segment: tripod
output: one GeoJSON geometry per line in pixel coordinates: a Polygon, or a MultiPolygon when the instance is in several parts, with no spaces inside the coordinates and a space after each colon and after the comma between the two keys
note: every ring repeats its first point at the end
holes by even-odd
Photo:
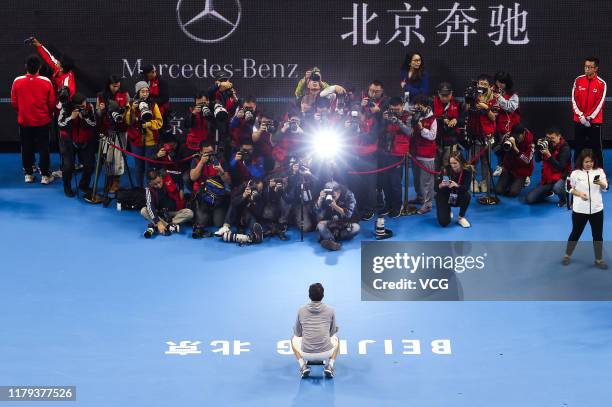
{"type": "Polygon", "coordinates": [[[491,165],[492,159],[492,139],[486,141],[487,149],[488,160],[487,164],[488,168],[488,178],[487,182],[488,186],[487,191],[487,195],[479,198],[478,201],[480,204],[487,205],[496,205],[500,203],[500,200],[497,195],[496,190],[495,184],[493,180],[493,173],[491,165]],[[491,190],[493,190],[493,197],[491,194],[491,190]]]}
{"type": "Polygon", "coordinates": [[[411,205],[408,203],[409,197],[408,191],[409,187],[409,164],[410,162],[409,157],[409,153],[404,154],[404,181],[403,202],[402,207],[400,212],[401,216],[407,216],[415,214],[417,210],[416,206],[411,205]]]}

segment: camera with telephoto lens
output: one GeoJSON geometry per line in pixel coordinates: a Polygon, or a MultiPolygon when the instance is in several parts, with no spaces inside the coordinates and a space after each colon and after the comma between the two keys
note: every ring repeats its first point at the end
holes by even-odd
{"type": "Polygon", "coordinates": [[[153,119],[153,114],[151,109],[148,103],[144,101],[136,100],[135,103],[137,109],[140,113],[140,121],[144,123],[149,122],[153,119]]]}
{"type": "Polygon", "coordinates": [[[280,178],[276,178],[278,179],[270,179],[270,181],[275,183],[274,190],[276,192],[280,192],[284,189],[283,180],[280,178]]]}
{"type": "Polygon", "coordinates": [[[251,161],[251,152],[245,149],[241,149],[237,152],[240,154],[241,154],[242,160],[243,162],[248,163],[251,161]]]}
{"type": "Polygon", "coordinates": [[[260,131],[264,131],[271,134],[274,133],[275,129],[275,126],[273,121],[269,121],[267,122],[262,122],[260,125],[259,129],[260,131]]]}
{"type": "Polygon", "coordinates": [[[537,150],[541,153],[547,150],[551,151],[550,150],[550,148],[551,146],[547,138],[542,138],[538,140],[536,146],[537,150]]]}
{"type": "Polygon", "coordinates": [[[123,122],[124,118],[125,108],[121,107],[116,101],[112,100],[108,102],[108,106],[107,113],[112,122],[116,124],[123,122]]]}
{"type": "Polygon", "coordinates": [[[244,118],[247,123],[253,123],[255,120],[255,116],[254,112],[252,108],[245,108],[244,111],[244,118]]]}
{"type": "Polygon", "coordinates": [[[214,104],[213,109],[215,119],[222,122],[226,121],[228,118],[228,113],[224,106],[219,102],[217,100],[214,104]]]}
{"type": "Polygon", "coordinates": [[[333,201],[333,197],[332,192],[333,194],[333,189],[331,188],[326,188],[324,189],[323,190],[325,195],[324,198],[324,202],[323,200],[324,205],[328,205],[332,203],[333,201]]]}
{"type": "Polygon", "coordinates": [[[259,192],[256,188],[256,185],[252,182],[254,181],[249,181],[247,184],[247,189],[248,187],[251,191],[249,197],[248,195],[248,199],[251,201],[255,201],[258,200],[261,196],[259,192]]]}
{"type": "Polygon", "coordinates": [[[212,117],[213,114],[212,113],[209,107],[204,103],[198,103],[194,106],[197,108],[199,108],[201,109],[200,113],[202,118],[208,117],[212,117]]]}
{"type": "Polygon", "coordinates": [[[413,127],[418,125],[419,121],[425,117],[425,112],[418,108],[414,108],[412,113],[411,120],[411,124],[413,127]]]}
{"type": "Polygon", "coordinates": [[[376,103],[374,99],[368,97],[367,100],[368,102],[367,107],[370,108],[370,109],[375,107],[376,105],[376,103]]]}
{"type": "Polygon", "coordinates": [[[393,123],[397,123],[399,121],[400,117],[400,115],[392,110],[389,109],[389,110],[384,111],[384,113],[385,121],[393,123]]]}
{"type": "Polygon", "coordinates": [[[502,140],[502,149],[507,152],[513,149],[513,141],[515,141],[515,138],[510,134],[505,134],[502,140]]]}
{"type": "Polygon", "coordinates": [[[70,102],[70,91],[68,87],[67,86],[63,86],[58,92],[58,96],[57,97],[59,102],[63,105],[68,105],[70,102]]]}

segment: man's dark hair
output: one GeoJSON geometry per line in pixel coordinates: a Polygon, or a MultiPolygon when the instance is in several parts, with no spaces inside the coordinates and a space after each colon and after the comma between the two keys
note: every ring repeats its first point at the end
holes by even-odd
{"type": "Polygon", "coordinates": [[[395,106],[400,105],[404,103],[402,99],[399,97],[391,97],[388,102],[389,106],[395,106]]]}
{"type": "Polygon", "coordinates": [[[251,139],[247,138],[243,138],[242,140],[241,138],[240,144],[241,146],[248,145],[253,146],[253,143],[251,139]]]}
{"type": "Polygon", "coordinates": [[[256,97],[251,95],[248,95],[243,101],[243,103],[256,103],[256,97]]]}
{"type": "Polygon", "coordinates": [[[213,145],[210,141],[206,140],[203,140],[200,144],[200,149],[207,147],[213,147],[213,145]]]}
{"type": "Polygon", "coordinates": [[[506,91],[509,92],[513,89],[513,81],[509,73],[503,71],[499,71],[495,74],[494,81],[498,81],[506,85],[506,91]]]}
{"type": "Polygon", "coordinates": [[[148,64],[143,67],[143,74],[146,75],[152,72],[154,72],[156,71],[154,65],[152,64],[148,64]]]}
{"type": "Polygon", "coordinates": [[[517,124],[512,127],[511,132],[512,135],[520,135],[524,133],[526,129],[525,128],[524,126],[520,124],[517,124]]]}
{"type": "Polygon", "coordinates": [[[599,59],[596,57],[593,56],[585,58],[585,61],[593,62],[596,68],[597,67],[599,66],[599,59]]]}
{"type": "Polygon", "coordinates": [[[556,127],[549,127],[545,129],[545,134],[556,134],[561,135],[561,131],[556,127]]]}
{"type": "Polygon", "coordinates": [[[431,103],[429,98],[427,95],[423,94],[416,95],[413,101],[414,105],[419,105],[431,107],[431,103]]]}
{"type": "Polygon", "coordinates": [[[477,81],[485,80],[490,84],[492,84],[492,81],[490,75],[483,73],[477,77],[477,81]]]}
{"type": "Polygon", "coordinates": [[[39,57],[35,55],[31,55],[27,58],[26,63],[26,69],[27,73],[34,75],[35,74],[39,71],[41,65],[41,61],[39,57]]]}
{"type": "Polygon", "coordinates": [[[309,298],[313,301],[317,301],[317,302],[322,300],[324,296],[324,289],[321,283],[315,283],[310,285],[309,290],[309,298]]]}
{"type": "Polygon", "coordinates": [[[383,83],[379,80],[376,79],[374,80],[369,84],[372,85],[379,86],[384,89],[383,83]]]}
{"type": "Polygon", "coordinates": [[[598,163],[594,153],[592,149],[583,149],[576,160],[575,168],[582,170],[583,168],[583,163],[586,158],[591,158],[593,161],[593,168],[598,168],[598,163]]]}
{"type": "Polygon", "coordinates": [[[75,64],[74,60],[70,57],[66,55],[62,55],[59,59],[60,64],[62,69],[65,73],[67,73],[73,70],[75,66],[75,64]]]}
{"type": "Polygon", "coordinates": [[[77,92],[73,95],[71,100],[74,105],[79,105],[84,101],[86,100],[86,97],[82,94],[77,92]]]}
{"type": "Polygon", "coordinates": [[[149,170],[147,173],[147,177],[148,181],[150,181],[154,180],[160,176],[159,172],[156,170],[149,170]]]}

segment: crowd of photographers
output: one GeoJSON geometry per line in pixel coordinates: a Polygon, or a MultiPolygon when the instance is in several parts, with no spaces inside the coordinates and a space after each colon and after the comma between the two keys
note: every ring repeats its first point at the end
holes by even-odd
{"type": "Polygon", "coordinates": [[[509,73],[483,74],[467,86],[460,103],[450,82],[440,82],[430,100],[428,78],[421,54],[408,55],[402,70],[401,96],[389,96],[382,82],[374,79],[361,94],[345,86],[324,82],[320,68],[308,69],[295,88],[295,98],[279,121],[259,108],[255,97],[240,95],[229,78],[219,76],[209,88],[195,94],[186,116],[183,137],[169,125],[173,113],[167,84],[152,65],[145,66],[132,96],[122,87],[119,76],[111,76],[93,104],[77,91],[71,63],[56,60],[36,38],[30,41],[53,71],[52,82],[39,75],[41,60],[34,56],[27,59],[27,75],[17,78],[12,91],[13,104],[18,111],[26,182],[33,182],[34,150],[37,146],[43,184],[53,181],[48,162],[48,146],[41,135],[57,124],[65,196],[75,196],[71,181],[77,157],[83,169],[78,188],[90,194],[98,147],[98,134],[102,134],[106,193],[118,193],[127,166],[123,149],[137,155],[134,186],[144,188],[145,204],[140,214],[149,221],[144,237],[178,232],[184,222],[191,222],[193,238],[217,236],[230,243],[261,243],[267,235],[287,239],[286,230],[294,225],[303,233],[317,231],[321,245],[330,250],[340,250],[342,240],[352,239],[360,230],[359,222],[382,216],[423,215],[435,209],[440,226],[450,225],[453,207],[459,207],[458,224],[469,228],[466,212],[475,193],[491,193],[515,198],[530,183],[535,161],[542,161],[542,183],[527,194],[527,203],[535,203],[557,194],[559,207],[566,204],[565,180],[571,170],[569,147],[558,130],[551,127],[539,141],[521,122],[519,99],[509,73]],[[402,181],[408,168],[412,168],[416,198],[405,203],[402,181]],[[496,154],[499,166],[492,171],[491,155],[496,154]],[[37,94],[37,101],[22,99],[29,93],[37,94]],[[480,181],[475,169],[480,164],[480,181]]]}

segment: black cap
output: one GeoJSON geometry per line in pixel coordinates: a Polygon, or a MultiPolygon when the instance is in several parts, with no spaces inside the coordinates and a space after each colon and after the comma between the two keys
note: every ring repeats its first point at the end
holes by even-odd
{"type": "Polygon", "coordinates": [[[451,95],[449,94],[453,91],[452,88],[451,84],[447,82],[443,82],[439,84],[438,89],[438,94],[443,95],[451,95]]]}
{"type": "Polygon", "coordinates": [[[143,67],[143,72],[145,75],[152,72],[155,72],[156,70],[153,64],[148,64],[143,67]]]}

